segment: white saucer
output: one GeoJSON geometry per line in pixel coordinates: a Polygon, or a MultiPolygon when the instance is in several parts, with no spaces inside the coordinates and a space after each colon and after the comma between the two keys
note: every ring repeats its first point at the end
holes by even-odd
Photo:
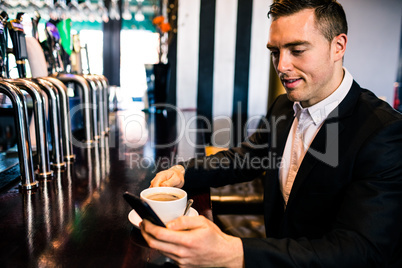
{"type": "MultiPolygon", "coordinates": [[[[137,213],[134,209],[133,210],[132,209],[128,215],[128,218],[131,223],[136,227],[139,228],[139,224],[142,220],[142,219],[137,213]]],[[[187,213],[186,216],[197,216],[200,214],[195,209],[191,207],[187,213]]]]}

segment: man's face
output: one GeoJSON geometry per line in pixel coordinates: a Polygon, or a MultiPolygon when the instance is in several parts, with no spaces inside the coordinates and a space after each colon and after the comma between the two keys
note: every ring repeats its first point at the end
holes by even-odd
{"type": "Polygon", "coordinates": [[[337,52],[338,48],[336,38],[331,42],[328,41],[315,25],[315,17],[313,9],[306,9],[290,16],[280,17],[272,22],[267,47],[270,49],[274,67],[286,90],[288,97],[291,101],[300,101],[303,107],[307,107],[319,102],[328,96],[340,85],[343,75],[341,57],[337,52]]]}

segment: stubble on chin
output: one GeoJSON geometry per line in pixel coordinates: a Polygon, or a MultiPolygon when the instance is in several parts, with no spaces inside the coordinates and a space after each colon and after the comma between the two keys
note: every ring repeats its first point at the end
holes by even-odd
{"type": "Polygon", "coordinates": [[[293,102],[300,101],[295,92],[293,91],[295,90],[290,90],[286,88],[285,89],[287,96],[288,99],[293,102]]]}

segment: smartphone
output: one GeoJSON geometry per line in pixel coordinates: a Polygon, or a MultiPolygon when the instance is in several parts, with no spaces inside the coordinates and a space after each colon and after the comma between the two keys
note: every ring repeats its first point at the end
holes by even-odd
{"type": "Polygon", "coordinates": [[[127,192],[126,191],[123,195],[124,198],[128,203],[137,213],[142,219],[145,219],[156,225],[163,227],[167,227],[165,225],[160,219],[157,215],[148,204],[137,196],[131,193],[127,192]]]}

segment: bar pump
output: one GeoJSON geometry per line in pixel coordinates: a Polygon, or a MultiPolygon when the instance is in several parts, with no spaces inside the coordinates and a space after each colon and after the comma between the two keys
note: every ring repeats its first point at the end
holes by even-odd
{"type": "Polygon", "coordinates": [[[13,45],[13,53],[16,59],[16,63],[18,72],[20,77],[26,77],[26,72],[25,61],[28,57],[26,46],[25,34],[22,23],[24,13],[18,12],[15,20],[10,20],[7,24],[13,45]]]}
{"type": "Polygon", "coordinates": [[[8,14],[4,11],[3,10],[0,14],[0,73],[1,77],[9,77],[7,65],[8,65],[7,60],[7,29],[6,27],[8,18],[8,14]]]}
{"type": "Polygon", "coordinates": [[[38,25],[41,18],[40,14],[39,12],[35,10],[34,12],[34,16],[31,18],[32,24],[32,35],[35,39],[39,41],[38,25]]]}

